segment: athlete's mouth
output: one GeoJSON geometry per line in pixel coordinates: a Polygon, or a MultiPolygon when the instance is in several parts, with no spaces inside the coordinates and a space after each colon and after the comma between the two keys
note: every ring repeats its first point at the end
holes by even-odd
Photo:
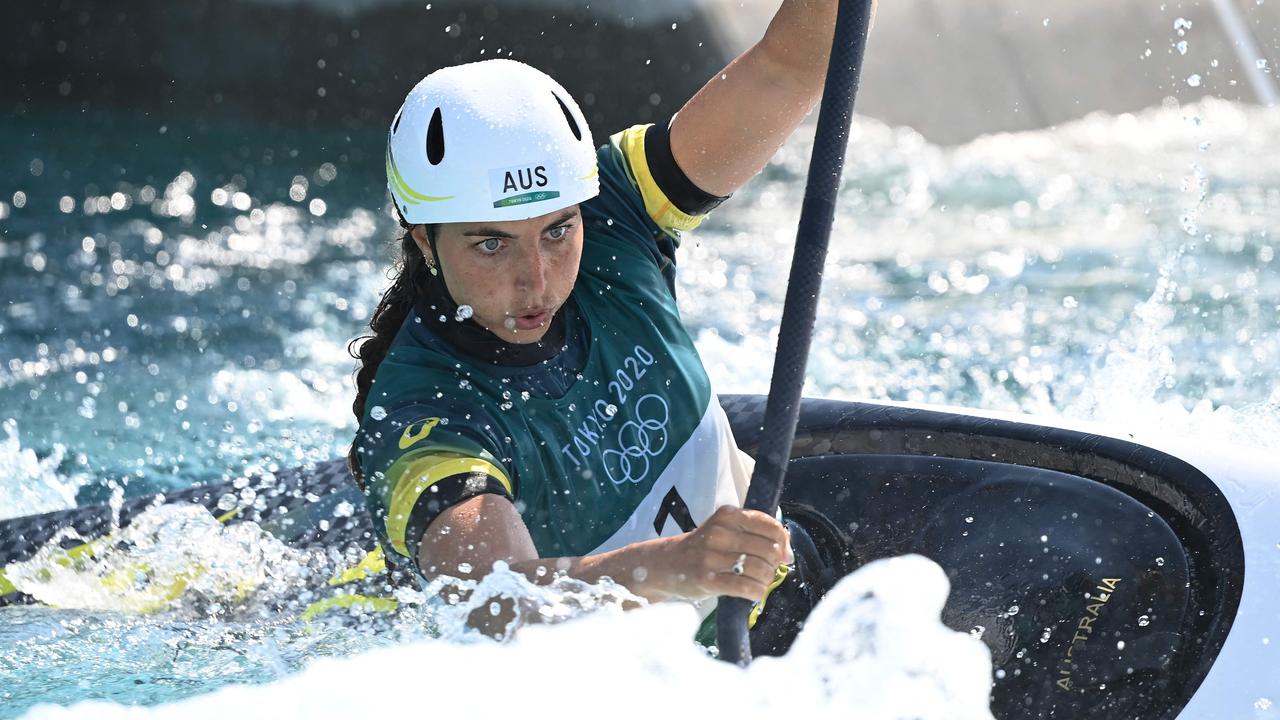
{"type": "Polygon", "coordinates": [[[532,330],[544,326],[550,321],[552,314],[551,310],[547,308],[529,310],[519,314],[512,315],[510,319],[514,320],[515,328],[521,330],[532,330]]]}

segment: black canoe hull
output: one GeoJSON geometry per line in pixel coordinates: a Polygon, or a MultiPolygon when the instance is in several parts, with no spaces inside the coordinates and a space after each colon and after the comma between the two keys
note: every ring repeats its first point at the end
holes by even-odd
{"type": "MultiPolygon", "coordinates": [[[[782,503],[784,514],[799,519],[829,545],[842,548],[842,572],[883,557],[917,552],[940,563],[954,586],[943,620],[954,629],[981,633],[1000,671],[993,686],[993,709],[998,717],[1176,717],[1211,667],[1231,628],[1244,583],[1244,553],[1233,508],[1213,481],[1183,460],[1133,442],[1058,428],[930,410],[830,400],[804,400],[782,503]]],[[[374,548],[374,533],[365,512],[336,518],[332,510],[341,502],[362,503],[341,459],[236,482],[192,488],[162,496],[127,499],[117,510],[95,506],[0,521],[0,568],[28,558],[57,535],[64,548],[102,536],[158,503],[199,503],[215,515],[255,521],[284,542],[297,547],[374,548]]],[[[759,441],[765,402],[761,396],[721,396],[740,446],[750,454],[759,441]]],[[[32,601],[19,592],[0,595],[0,605],[32,601]]]]}

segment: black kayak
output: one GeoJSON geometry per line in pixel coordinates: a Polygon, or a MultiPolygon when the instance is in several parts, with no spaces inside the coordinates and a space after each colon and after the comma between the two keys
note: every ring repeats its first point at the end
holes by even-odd
{"type": "MultiPolygon", "coordinates": [[[[820,546],[840,549],[839,572],[848,573],[873,560],[912,553],[930,558],[944,569],[953,587],[941,619],[952,629],[979,634],[992,653],[992,712],[998,718],[1207,718],[1253,714],[1255,701],[1280,689],[1279,661],[1269,643],[1280,645],[1280,611],[1272,598],[1280,585],[1280,558],[1260,555],[1258,533],[1280,533],[1280,509],[1264,503],[1279,481],[1264,465],[1221,448],[1178,447],[1178,455],[1115,436],[955,411],[812,399],[803,402],[782,502],[783,515],[802,523],[820,546]],[[1246,598],[1246,559],[1251,567],[1250,595],[1246,598]]],[[[366,512],[334,513],[341,503],[364,507],[342,459],[256,478],[125,500],[119,507],[93,506],[0,521],[0,605],[34,602],[3,576],[4,567],[28,559],[57,535],[66,549],[106,535],[159,503],[200,503],[223,522],[252,521],[291,547],[375,550],[374,534],[366,512]]],[[[759,441],[765,402],[762,396],[728,395],[720,398],[741,447],[750,454],[759,441]]]]}

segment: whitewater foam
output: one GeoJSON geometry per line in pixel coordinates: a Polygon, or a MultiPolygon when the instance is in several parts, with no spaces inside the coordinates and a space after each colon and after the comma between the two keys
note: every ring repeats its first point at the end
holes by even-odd
{"type": "Polygon", "coordinates": [[[199,617],[217,617],[236,612],[250,613],[260,607],[275,607],[278,599],[299,596],[313,577],[324,575],[327,565],[325,554],[291,549],[250,521],[223,525],[201,505],[175,504],[155,506],[139,515],[126,527],[70,551],[63,551],[61,540],[77,540],[73,530],[64,531],[29,559],[4,568],[9,581],[20,591],[47,605],[55,608],[140,613],[185,611],[199,617]]]}
{"type": "Polygon", "coordinates": [[[8,474],[7,481],[0,483],[0,520],[75,507],[75,491],[88,479],[83,476],[65,476],[59,472],[66,457],[66,447],[55,443],[50,454],[40,458],[33,450],[23,447],[20,441],[17,420],[10,418],[1,423],[5,437],[0,440],[0,468],[4,468],[8,474]]]}
{"type": "Polygon", "coordinates": [[[432,714],[474,717],[519,717],[546,712],[584,712],[624,718],[655,716],[769,718],[781,713],[814,719],[858,717],[867,720],[977,720],[991,717],[987,708],[990,668],[988,652],[978,639],[946,629],[938,618],[949,588],[943,571],[927,559],[911,556],[872,563],[840,582],[823,601],[786,657],[759,659],[746,670],[712,659],[690,640],[699,621],[692,607],[668,603],[624,613],[613,606],[556,626],[530,625],[508,643],[427,641],[374,650],[356,657],[320,660],[291,677],[267,686],[226,688],[210,694],[150,709],[101,702],[82,702],[67,708],[39,705],[24,716],[30,720],[73,718],[219,718],[238,715],[276,718],[342,718],[398,715],[411,706],[432,714]]]}

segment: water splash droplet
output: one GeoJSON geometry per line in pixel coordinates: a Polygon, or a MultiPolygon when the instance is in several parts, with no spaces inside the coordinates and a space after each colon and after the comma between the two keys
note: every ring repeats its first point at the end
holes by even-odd
{"type": "Polygon", "coordinates": [[[370,415],[373,420],[378,421],[384,420],[387,416],[387,412],[385,408],[381,406],[374,406],[370,411],[370,415]]]}
{"type": "Polygon", "coordinates": [[[472,306],[466,304],[458,305],[455,315],[455,319],[459,322],[463,322],[471,318],[474,314],[474,310],[472,306]]]}

